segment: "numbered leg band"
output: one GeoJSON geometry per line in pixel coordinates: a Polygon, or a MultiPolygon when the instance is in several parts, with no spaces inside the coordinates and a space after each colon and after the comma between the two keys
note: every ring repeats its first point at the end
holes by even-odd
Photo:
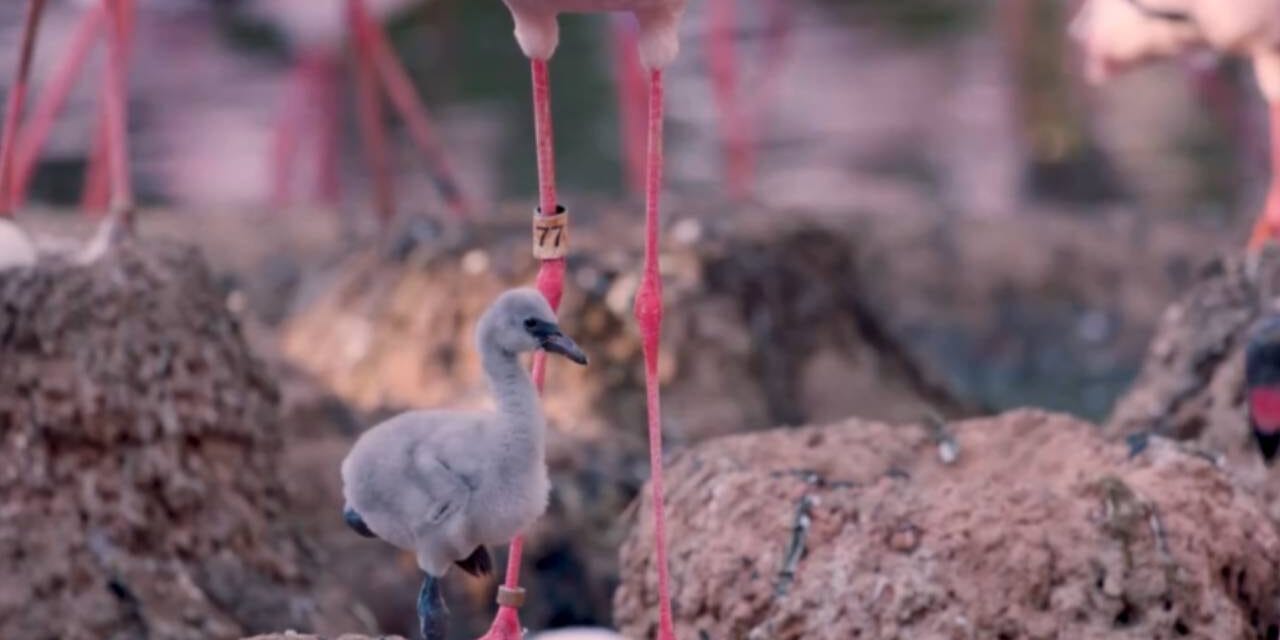
{"type": "Polygon", "coordinates": [[[547,216],[541,214],[541,209],[536,210],[533,219],[533,256],[541,260],[559,259],[567,256],[569,244],[568,212],[564,207],[557,205],[555,214],[547,216]]]}
{"type": "Polygon", "coordinates": [[[504,607],[519,608],[525,603],[525,590],[522,588],[511,588],[504,586],[499,586],[496,599],[497,604],[504,607]]]}

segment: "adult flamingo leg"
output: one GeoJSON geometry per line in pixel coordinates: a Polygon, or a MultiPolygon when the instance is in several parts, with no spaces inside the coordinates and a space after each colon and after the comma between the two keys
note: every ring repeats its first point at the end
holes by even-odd
{"type": "MultiPolygon", "coordinates": [[[[549,73],[546,60],[532,59],[531,64],[539,189],[539,215],[552,215],[559,210],[556,193],[553,132],[550,108],[549,73]]],[[[519,581],[524,536],[518,536],[510,542],[506,574],[499,600],[500,606],[490,629],[480,640],[519,640],[522,636],[522,629],[518,618],[517,605],[504,600],[504,595],[521,593],[519,581]]],[[[542,260],[537,277],[536,285],[554,311],[558,311],[562,296],[565,267],[564,258],[542,260]]],[[[539,351],[534,353],[532,378],[540,392],[545,384],[546,353],[539,351]]]]}
{"type": "Polygon", "coordinates": [[[413,85],[412,81],[397,57],[384,31],[365,13],[362,18],[361,28],[365,29],[371,39],[371,54],[388,99],[404,120],[412,139],[426,158],[434,181],[444,201],[458,217],[467,217],[470,208],[446,153],[436,133],[426,108],[413,85]]]}
{"type": "Polygon", "coordinates": [[[713,90],[719,114],[725,172],[730,195],[737,200],[748,196],[753,173],[751,153],[752,136],[749,123],[742,113],[739,102],[735,46],[736,16],[736,0],[712,0],[708,7],[710,24],[707,45],[713,90]]]}
{"type": "Polygon", "coordinates": [[[1269,104],[1270,121],[1271,167],[1272,176],[1264,211],[1255,224],[1248,245],[1248,250],[1254,253],[1269,241],[1280,240],[1280,103],[1269,104]]]}
{"type": "Polygon", "coordinates": [[[13,161],[11,189],[14,207],[21,207],[24,203],[40,152],[75,83],[80,76],[86,61],[99,35],[105,15],[101,6],[95,6],[86,10],[71,39],[71,47],[66,57],[33,107],[31,118],[23,127],[18,138],[13,161]]]}
{"type": "Polygon", "coordinates": [[[356,36],[356,54],[357,110],[361,134],[367,159],[373,171],[376,209],[384,231],[388,228],[395,212],[395,205],[391,180],[386,132],[382,118],[382,107],[378,92],[376,69],[373,58],[373,37],[366,25],[364,0],[348,0],[349,19],[354,27],[356,36]]]}
{"type": "Polygon", "coordinates": [[[296,163],[300,137],[300,129],[305,121],[306,103],[311,96],[307,95],[309,69],[306,57],[300,57],[294,64],[289,73],[289,78],[279,110],[279,114],[272,142],[271,166],[272,206],[278,209],[286,207],[292,203],[293,169],[296,163]]]}
{"type": "MultiPolygon", "coordinates": [[[[763,65],[751,90],[753,106],[750,116],[752,131],[756,133],[756,138],[751,141],[752,145],[759,145],[759,132],[775,102],[778,92],[783,69],[787,60],[791,44],[791,33],[794,22],[794,8],[789,0],[770,0],[767,10],[767,25],[766,40],[762,51],[763,65]]],[[[753,166],[757,150],[752,147],[751,152],[753,166]]]]}
{"type": "Polygon", "coordinates": [[[655,554],[657,569],[659,605],[659,640],[675,640],[669,589],[668,561],[666,548],[661,417],[658,364],[663,309],[659,254],[660,198],[663,168],[663,110],[664,92],[662,70],[652,70],[650,80],[646,193],[645,243],[643,274],[635,300],[634,314],[640,328],[645,366],[646,402],[650,456],[655,554]]]}
{"type": "Polygon", "coordinates": [[[318,130],[319,144],[319,165],[316,176],[316,193],[322,203],[336,209],[342,200],[341,167],[341,89],[339,85],[339,65],[330,56],[316,55],[309,59],[308,90],[316,104],[312,117],[318,130]]]}
{"type": "Polygon", "coordinates": [[[13,173],[13,162],[17,139],[18,127],[24,105],[36,35],[46,0],[30,0],[23,28],[20,52],[4,118],[3,127],[0,131],[0,217],[12,217],[12,201],[11,192],[13,173]]]}
{"type": "Polygon", "coordinates": [[[612,23],[615,70],[614,75],[617,86],[618,114],[621,133],[624,171],[627,184],[635,193],[643,193],[645,182],[645,74],[638,55],[638,36],[633,16],[619,13],[612,16],[612,23]]]}
{"type": "Polygon", "coordinates": [[[96,217],[106,213],[109,204],[110,190],[108,179],[108,159],[107,154],[108,138],[104,106],[99,105],[88,156],[88,164],[85,172],[81,206],[83,211],[90,216],[96,217]]]}
{"type": "Polygon", "coordinates": [[[107,136],[107,168],[111,190],[110,210],[108,224],[113,231],[108,240],[116,240],[120,233],[131,233],[134,225],[135,204],[129,162],[127,95],[128,42],[132,32],[132,3],[128,0],[104,0],[109,19],[108,38],[109,51],[104,92],[104,108],[107,136]]]}

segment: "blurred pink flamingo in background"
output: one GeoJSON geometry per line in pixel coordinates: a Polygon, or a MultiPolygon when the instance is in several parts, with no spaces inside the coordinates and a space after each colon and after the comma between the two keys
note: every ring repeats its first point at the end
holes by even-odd
{"type": "Polygon", "coordinates": [[[1268,102],[1271,126],[1271,182],[1263,213],[1256,221],[1247,244],[1250,251],[1255,251],[1268,241],[1280,239],[1280,8],[1272,0],[1096,0],[1087,0],[1072,23],[1072,33],[1081,41],[1086,57],[1086,71],[1091,80],[1101,82],[1134,65],[1152,60],[1172,57],[1207,49],[1250,58],[1263,95],[1268,102]]]}
{"type": "Polygon", "coordinates": [[[356,105],[361,137],[374,181],[375,209],[384,224],[389,223],[396,209],[386,131],[383,119],[383,95],[404,121],[411,138],[427,161],[427,168],[444,203],[456,216],[467,216],[471,208],[425,106],[381,25],[387,18],[410,9],[420,0],[246,0],[249,12],[278,26],[286,35],[293,50],[294,66],[280,112],[273,147],[273,204],[284,207],[291,202],[292,172],[296,167],[300,145],[313,136],[318,144],[318,192],[330,205],[338,200],[338,107],[342,93],[336,79],[345,46],[351,40],[355,54],[356,105]]]}

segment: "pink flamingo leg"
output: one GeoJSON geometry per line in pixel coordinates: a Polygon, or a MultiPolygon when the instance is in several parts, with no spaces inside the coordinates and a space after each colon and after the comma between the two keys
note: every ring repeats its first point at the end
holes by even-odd
{"type": "Polygon", "coordinates": [[[1241,149],[1241,155],[1248,161],[1261,163],[1267,160],[1268,148],[1256,138],[1240,105],[1238,93],[1235,86],[1224,74],[1224,68],[1215,60],[1209,64],[1198,61],[1188,61],[1187,72],[1200,99],[1225,131],[1229,133],[1241,149]]]}
{"type": "MultiPolygon", "coordinates": [[[[759,72],[756,88],[752,91],[754,106],[752,117],[754,121],[753,130],[758,131],[776,98],[783,68],[789,53],[791,42],[790,37],[794,20],[794,8],[790,0],[770,0],[767,9],[767,34],[763,52],[764,66],[759,72]]],[[[751,153],[754,158],[755,152],[752,148],[751,153]]]]}
{"type": "Polygon", "coordinates": [[[86,10],[72,38],[71,49],[33,108],[30,120],[24,127],[18,140],[13,167],[12,193],[15,207],[21,207],[25,202],[30,182],[41,150],[76,81],[80,76],[87,58],[95,43],[103,22],[104,14],[101,5],[86,10]]]}
{"type": "MultiPolygon", "coordinates": [[[[531,65],[535,116],[535,134],[537,153],[537,168],[539,179],[539,214],[551,215],[559,210],[556,188],[552,118],[550,106],[550,90],[549,73],[546,61],[534,60],[531,65]]],[[[536,286],[548,301],[553,310],[558,310],[563,292],[564,259],[542,260],[536,282],[536,286]]],[[[545,373],[545,353],[540,351],[535,354],[533,372],[534,384],[541,390],[545,373]]]]}
{"type": "Polygon", "coordinates": [[[735,6],[736,0],[712,0],[709,6],[709,27],[707,44],[714,94],[720,115],[720,125],[727,182],[731,198],[740,199],[747,197],[752,177],[751,136],[749,124],[743,116],[738,104],[737,71],[735,61],[736,56],[734,42],[736,23],[735,6]]]}
{"type": "Polygon", "coordinates": [[[635,300],[634,314],[641,331],[644,358],[654,526],[654,540],[658,580],[659,612],[659,640],[675,640],[669,590],[668,562],[666,549],[661,418],[658,361],[663,310],[661,277],[659,270],[659,220],[663,165],[663,109],[664,93],[662,70],[652,70],[651,74],[648,121],[648,146],[646,190],[645,249],[643,275],[635,300]]]}
{"type": "MultiPolygon", "coordinates": [[[[549,73],[546,60],[531,60],[538,177],[539,175],[539,214],[558,211],[555,178],[553,134],[550,107],[549,73]]],[[[562,298],[565,267],[565,260],[561,259],[542,260],[535,284],[554,310],[558,310],[562,298]]],[[[480,640],[520,640],[522,632],[516,607],[500,606],[490,629],[480,640]]],[[[504,588],[518,590],[524,537],[518,534],[510,543],[504,588]]],[[[544,386],[546,365],[545,354],[539,351],[533,355],[533,381],[540,392],[544,386]]]]}
{"type": "Polygon", "coordinates": [[[356,52],[357,64],[356,77],[358,93],[357,100],[358,117],[367,159],[373,171],[376,209],[384,229],[388,227],[394,215],[395,207],[390,171],[386,132],[382,118],[382,106],[379,98],[375,65],[373,57],[373,37],[364,19],[365,7],[362,0],[348,0],[349,18],[356,31],[356,52]]]}
{"type": "Polygon", "coordinates": [[[316,126],[319,131],[319,165],[316,188],[319,198],[324,204],[335,207],[341,202],[342,194],[340,174],[340,145],[341,125],[340,106],[341,100],[337,64],[329,56],[317,55],[310,62],[312,70],[309,76],[310,89],[317,105],[316,126]]]}
{"type": "Polygon", "coordinates": [[[299,58],[290,70],[288,84],[279,112],[279,118],[272,143],[272,207],[279,209],[287,207],[291,204],[292,179],[299,145],[299,130],[305,119],[305,107],[309,96],[306,95],[308,70],[306,58],[299,58]]]}
{"type": "Polygon", "coordinates": [[[107,211],[110,195],[110,186],[108,180],[108,159],[107,155],[108,137],[104,106],[100,105],[97,113],[93,135],[88,157],[89,159],[85,175],[81,206],[84,212],[91,217],[97,217],[107,211]]]}
{"type": "Polygon", "coordinates": [[[105,88],[104,112],[106,117],[108,170],[111,186],[111,198],[110,213],[112,221],[120,230],[132,230],[134,214],[134,198],[129,163],[129,151],[127,129],[127,73],[128,43],[132,33],[132,2],[128,0],[104,0],[111,20],[108,41],[109,52],[105,88]]]}
{"type": "Polygon", "coordinates": [[[1264,212],[1254,226],[1248,245],[1249,251],[1256,251],[1269,241],[1280,239],[1280,103],[1269,104],[1271,151],[1271,166],[1272,178],[1264,212]]]}
{"type": "Polygon", "coordinates": [[[12,199],[10,189],[12,185],[13,160],[17,141],[16,137],[28,85],[36,35],[45,3],[44,0],[30,0],[23,28],[20,53],[18,59],[12,87],[10,92],[2,129],[0,129],[0,217],[12,217],[12,199]]]}
{"type": "Polygon", "coordinates": [[[644,72],[638,56],[638,34],[633,17],[627,14],[616,13],[611,21],[613,36],[615,71],[614,76],[617,84],[618,110],[625,175],[628,186],[636,193],[643,193],[645,181],[644,153],[646,133],[644,119],[645,81],[644,72]]]}
{"type": "Polygon", "coordinates": [[[456,216],[466,218],[469,214],[469,207],[444,148],[439,140],[425,106],[417,92],[411,79],[399,61],[384,31],[365,14],[361,25],[372,38],[372,56],[389,100],[398,111],[408,127],[410,135],[426,158],[435,183],[442,197],[456,216]]]}

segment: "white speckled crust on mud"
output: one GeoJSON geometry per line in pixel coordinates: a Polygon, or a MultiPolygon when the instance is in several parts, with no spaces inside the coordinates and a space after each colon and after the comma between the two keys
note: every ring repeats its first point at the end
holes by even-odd
{"type": "MultiPolygon", "coordinates": [[[[1137,460],[1127,460],[1124,445],[1105,441],[1093,426],[1065,416],[1035,411],[1018,411],[950,426],[963,451],[954,466],[940,463],[932,436],[920,428],[858,421],[717,439],[686,452],[670,465],[668,491],[673,599],[679,636],[785,640],[950,638],[1191,638],[1243,640],[1264,637],[1280,628],[1280,538],[1258,502],[1208,461],[1161,440],[1137,460]],[[781,576],[802,503],[811,519],[790,581],[781,576]]],[[[649,524],[643,514],[622,549],[623,582],[615,598],[617,622],[627,637],[647,637],[652,632],[655,591],[649,524]]]]}

